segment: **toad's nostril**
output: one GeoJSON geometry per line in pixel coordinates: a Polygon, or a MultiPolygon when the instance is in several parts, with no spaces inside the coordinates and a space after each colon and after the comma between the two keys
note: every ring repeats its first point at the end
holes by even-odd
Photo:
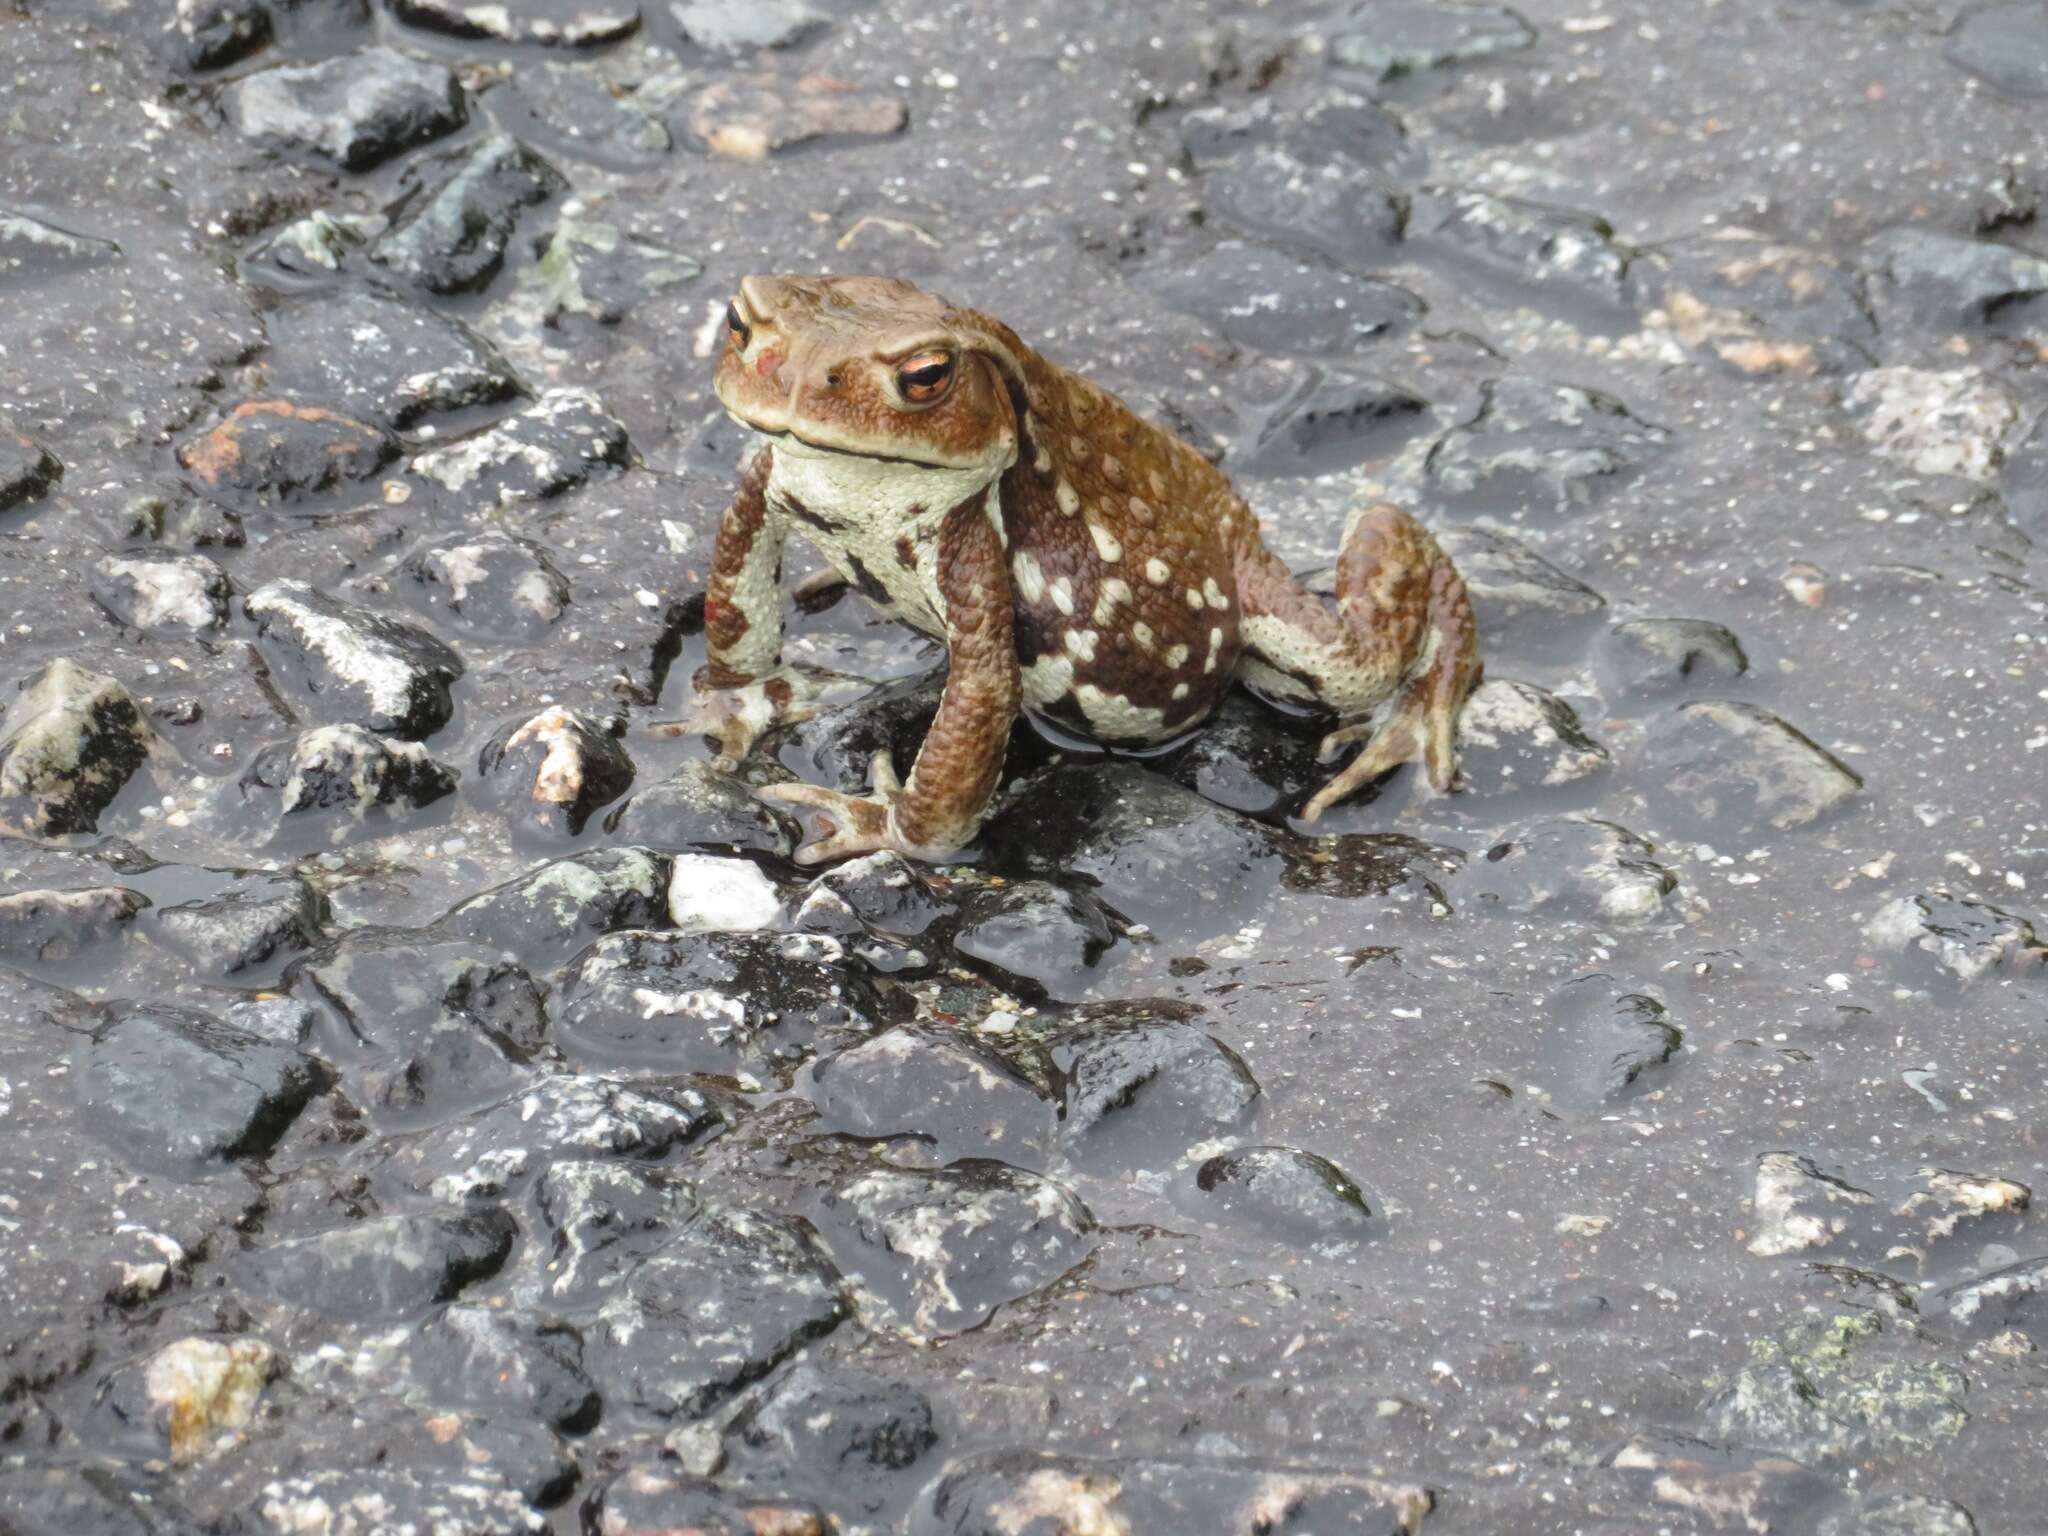
{"type": "Polygon", "coordinates": [[[825,382],[828,389],[836,391],[841,387],[841,375],[835,371],[827,374],[825,382]]]}

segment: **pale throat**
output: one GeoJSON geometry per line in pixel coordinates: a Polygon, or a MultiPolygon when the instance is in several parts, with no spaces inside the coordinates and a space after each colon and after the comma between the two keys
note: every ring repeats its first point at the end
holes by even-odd
{"type": "Polygon", "coordinates": [[[971,496],[978,496],[1000,476],[1001,466],[941,468],[821,449],[784,438],[772,439],[771,497],[796,499],[811,510],[843,523],[858,524],[892,538],[921,511],[940,514],[971,496]]]}
{"type": "Polygon", "coordinates": [[[945,636],[944,603],[937,584],[938,531],[952,507],[972,497],[1000,530],[999,468],[931,468],[773,440],[768,501],[789,516],[791,530],[815,546],[841,575],[857,582],[863,570],[886,590],[894,615],[925,633],[945,636]],[[792,511],[793,502],[812,515],[808,520],[792,511]],[[906,547],[912,564],[904,565],[906,547]]]}

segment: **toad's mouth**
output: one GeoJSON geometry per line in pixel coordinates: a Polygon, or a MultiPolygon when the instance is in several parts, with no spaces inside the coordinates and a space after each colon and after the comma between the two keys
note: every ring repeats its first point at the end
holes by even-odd
{"type": "Polygon", "coordinates": [[[823,460],[851,459],[912,467],[925,470],[957,473],[984,469],[990,467],[982,462],[942,461],[824,442],[803,435],[791,427],[770,427],[727,409],[735,422],[774,442],[778,451],[787,453],[792,457],[823,460]]]}

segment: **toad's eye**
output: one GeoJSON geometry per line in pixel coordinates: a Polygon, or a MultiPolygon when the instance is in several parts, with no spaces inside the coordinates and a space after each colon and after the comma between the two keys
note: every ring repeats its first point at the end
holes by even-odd
{"type": "Polygon", "coordinates": [[[729,338],[734,347],[744,349],[751,338],[751,329],[741,315],[735,302],[729,302],[725,317],[729,338]]]}
{"type": "Polygon", "coordinates": [[[945,350],[931,350],[917,353],[903,360],[898,369],[897,382],[904,400],[915,403],[930,403],[943,397],[951,387],[956,373],[955,355],[945,350]]]}

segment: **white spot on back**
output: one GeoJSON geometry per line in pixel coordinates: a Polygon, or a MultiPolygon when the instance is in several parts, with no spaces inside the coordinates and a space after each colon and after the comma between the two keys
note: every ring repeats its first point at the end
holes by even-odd
{"type": "Polygon", "coordinates": [[[1063,634],[1063,642],[1066,650],[1082,662],[1094,662],[1098,637],[1098,632],[1092,629],[1083,630],[1069,629],[1063,634]]]}
{"type": "Polygon", "coordinates": [[[1054,605],[1062,615],[1071,616],[1075,610],[1071,581],[1067,576],[1061,576],[1049,584],[1048,591],[1054,605]]]}
{"type": "Polygon", "coordinates": [[[1183,644],[1176,644],[1168,649],[1163,655],[1168,667],[1177,668],[1181,666],[1188,660],[1190,653],[1189,647],[1183,644]]]}
{"type": "Polygon", "coordinates": [[[1083,683],[1075,689],[1076,699],[1092,728],[1106,737],[1137,740],[1156,739],[1166,734],[1163,711],[1134,704],[1126,695],[1109,693],[1095,685],[1083,683]]]}
{"type": "Polygon", "coordinates": [[[1020,672],[1022,697],[1026,706],[1040,710],[1071,695],[1073,686],[1074,664],[1072,657],[1062,654],[1054,654],[1041,657],[1020,672]]]}
{"type": "Polygon", "coordinates": [[[1133,595],[1129,586],[1118,578],[1106,578],[1099,584],[1093,619],[1097,625],[1107,624],[1120,603],[1128,602],[1133,595]]]}
{"type": "Polygon", "coordinates": [[[1055,491],[1055,498],[1061,514],[1070,516],[1078,512],[1080,505],[1080,497],[1071,484],[1063,479],[1058,482],[1055,491]]]}
{"type": "Polygon", "coordinates": [[[1163,560],[1154,557],[1147,560],[1144,568],[1145,576],[1152,584],[1162,586],[1171,579],[1171,570],[1163,560]]]}
{"type": "Polygon", "coordinates": [[[1203,591],[1209,607],[1219,610],[1227,609],[1230,604],[1229,598],[1222,592],[1215,579],[1212,577],[1205,579],[1203,591]]]}
{"type": "Polygon", "coordinates": [[[1028,551],[1021,551],[1012,558],[1012,570],[1019,594],[1028,603],[1036,604],[1043,599],[1045,592],[1045,582],[1043,572],[1035,556],[1028,551]]]}
{"type": "Polygon", "coordinates": [[[1122,552],[1122,546],[1112,533],[1100,523],[1091,520],[1086,524],[1098,554],[1105,563],[1114,563],[1120,560],[1122,552]]]}

